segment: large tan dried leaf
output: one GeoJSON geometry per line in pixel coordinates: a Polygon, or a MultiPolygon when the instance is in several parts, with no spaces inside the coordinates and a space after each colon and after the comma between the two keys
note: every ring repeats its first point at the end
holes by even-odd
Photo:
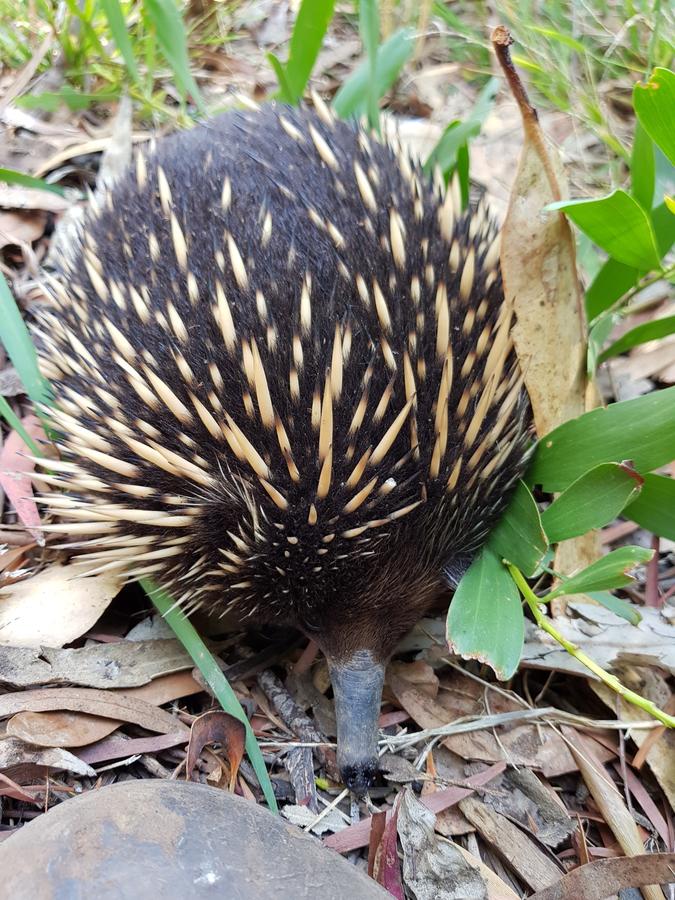
{"type": "Polygon", "coordinates": [[[575,245],[569,224],[563,214],[542,212],[545,205],[562,199],[566,193],[565,179],[556,151],[548,144],[508,54],[511,39],[506,29],[497,28],[491,38],[521,113],[524,135],[524,142],[502,232],[501,263],[506,299],[512,303],[516,316],[512,334],[532,405],[537,435],[541,437],[563,422],[586,411],[585,353],[586,341],[583,303],[575,263],[575,245]]]}
{"type": "MultiPolygon", "coordinates": [[[[586,326],[583,300],[575,260],[575,244],[569,223],[562,212],[544,212],[544,207],[567,196],[566,181],[557,151],[548,143],[518,75],[511,61],[508,48],[512,40],[507,30],[500,26],[493,31],[492,42],[521,113],[524,137],[523,146],[502,232],[501,265],[506,299],[513,304],[515,319],[512,336],[532,407],[536,432],[539,439],[564,422],[580,415],[597,404],[595,388],[586,379],[586,326]]],[[[600,549],[597,535],[590,533],[559,545],[554,563],[554,570],[570,574],[598,558],[600,549]]],[[[554,613],[563,611],[565,602],[556,601],[553,608],[554,613]]]]}
{"type": "Polygon", "coordinates": [[[122,584],[118,577],[110,573],[84,578],[74,576],[74,570],[70,567],[52,565],[47,569],[30,578],[0,590],[0,643],[16,647],[45,647],[58,648],[78,638],[92,627],[121,589],[122,584]]]}

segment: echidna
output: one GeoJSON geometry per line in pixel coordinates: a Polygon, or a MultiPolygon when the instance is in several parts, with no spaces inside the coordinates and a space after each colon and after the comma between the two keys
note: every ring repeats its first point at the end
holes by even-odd
{"type": "Polygon", "coordinates": [[[482,202],[463,213],[457,188],[427,178],[396,140],[387,145],[355,125],[341,122],[317,99],[313,111],[268,105],[257,111],[234,111],[137,153],[132,169],[87,213],[78,244],[53,283],[55,307],[41,324],[43,369],[54,385],[59,407],[53,414],[64,460],[48,464],[69,493],[50,492],[51,509],[75,521],[55,526],[78,538],[92,571],[117,570],[132,578],[148,575],[167,588],[188,613],[201,608],[237,612],[244,618],[293,624],[318,642],[329,662],[338,719],[338,760],[346,785],[361,794],[375,776],[377,725],[385,663],[400,638],[463,573],[501,511],[522,469],[531,419],[510,335],[512,312],[503,295],[496,228],[482,202]]]}

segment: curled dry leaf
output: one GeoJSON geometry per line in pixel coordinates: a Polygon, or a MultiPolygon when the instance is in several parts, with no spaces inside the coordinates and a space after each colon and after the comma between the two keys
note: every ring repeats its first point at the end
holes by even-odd
{"type": "Polygon", "coordinates": [[[244,754],[246,734],[244,724],[233,716],[221,710],[214,710],[203,714],[195,719],[191,726],[186,763],[186,775],[190,779],[199,757],[205,746],[212,744],[221,744],[228,762],[230,772],[229,787],[230,792],[234,791],[238,771],[244,754]]]}
{"type": "MultiPolygon", "coordinates": [[[[513,305],[515,320],[512,331],[514,344],[531,402],[537,436],[541,438],[557,426],[597,405],[595,388],[586,379],[586,327],[583,301],[575,260],[575,244],[569,223],[561,212],[544,212],[544,207],[566,197],[566,181],[557,152],[547,142],[509,53],[512,37],[502,25],[492,33],[493,46],[520,110],[523,126],[524,142],[502,232],[501,263],[505,296],[513,305]]],[[[554,565],[556,571],[570,573],[584,567],[599,556],[599,545],[594,532],[560,544],[554,565]]],[[[562,611],[564,603],[556,600],[554,612],[562,611]]]]}
{"type": "MultiPolygon", "coordinates": [[[[33,453],[16,431],[11,431],[0,452],[0,485],[5,492],[20,520],[40,545],[44,540],[40,527],[40,518],[34,497],[31,476],[36,464],[30,459],[33,453]]],[[[22,424],[29,436],[38,441],[46,439],[43,427],[35,415],[29,415],[22,420],[22,424]]],[[[0,246],[2,246],[2,224],[0,220],[0,246]]]]}
{"type": "Polygon", "coordinates": [[[18,738],[7,737],[0,741],[0,770],[7,770],[17,766],[34,765],[68,771],[81,776],[96,777],[96,771],[69,752],[59,748],[36,748],[27,745],[18,738]]]}
{"type": "Polygon", "coordinates": [[[585,900],[601,900],[624,889],[642,887],[649,882],[670,883],[675,879],[675,853],[650,853],[632,857],[611,858],[599,860],[580,867],[565,875],[558,884],[533,894],[529,900],[577,900],[581,897],[585,900]]]}
{"type": "Polygon", "coordinates": [[[91,628],[121,589],[122,583],[118,576],[109,573],[83,578],[74,577],[74,569],[54,564],[35,576],[2,589],[0,593],[0,643],[15,647],[47,647],[58,648],[75,640],[91,628]]]}

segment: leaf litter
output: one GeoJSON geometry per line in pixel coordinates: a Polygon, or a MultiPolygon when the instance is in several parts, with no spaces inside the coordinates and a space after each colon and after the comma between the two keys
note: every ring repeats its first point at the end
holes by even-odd
{"type": "MultiPolygon", "coordinates": [[[[387,675],[381,722],[381,748],[387,776],[371,793],[370,804],[355,811],[336,779],[331,702],[324,661],[307,653],[304,675],[296,671],[305,647],[284,638],[229,632],[201,623],[215,653],[255,726],[282,810],[298,826],[321,834],[327,848],[354,855],[394,897],[514,897],[532,893],[535,898],[605,896],[597,891],[639,884],[648,898],[663,896],[652,884],[666,882],[672,869],[675,752],[670,733],[612,696],[538,634],[527,633],[524,665],[506,687],[497,685],[482,665],[449,659],[440,617],[437,642],[423,622],[397,653],[387,675]],[[667,852],[644,854],[645,846],[667,852]]],[[[39,522],[26,479],[5,503],[0,545],[0,838],[20,821],[77,793],[126,778],[191,777],[261,802],[260,786],[242,754],[240,725],[218,709],[184,651],[171,638],[132,640],[132,633],[148,610],[138,592],[104,576],[76,579],[57,551],[29,540],[9,545],[22,531],[30,539],[39,522]]],[[[550,335],[565,316],[566,351],[554,348],[559,369],[542,377],[534,359],[525,363],[541,432],[589,404],[579,354],[582,338],[568,227],[558,214],[549,214],[542,232],[547,246],[524,261],[539,266],[551,291],[566,294],[546,304],[550,335]],[[560,402],[561,382],[568,390],[560,402]]],[[[669,641],[674,617],[668,606],[644,609],[645,585],[639,582],[631,596],[643,615],[639,631],[600,607],[572,603],[557,623],[604,660],[666,708],[673,708],[666,672],[673,673],[669,641]]],[[[1,206],[32,230],[16,234],[6,256],[20,274],[34,265],[28,251],[42,256],[49,247],[45,216],[64,217],[75,200],[4,189],[1,206]]],[[[80,117],[50,129],[42,120],[21,121],[39,137],[44,159],[32,172],[43,175],[110,146],[109,137],[90,138],[80,117]]],[[[521,180],[530,182],[529,208],[509,210],[508,229],[519,235],[518,213],[526,218],[556,197],[530,134],[520,170],[521,180]]],[[[670,341],[656,348],[640,346],[618,361],[635,377],[652,377],[673,365],[670,341]]],[[[335,73],[354,63],[360,44],[353,40],[351,54],[322,54],[316,78],[329,90],[341,81],[335,73]]],[[[263,58],[251,38],[251,64],[222,70],[240,86],[252,87],[263,58]]],[[[432,145],[439,126],[410,117],[402,119],[400,133],[432,145]]],[[[519,309],[520,346],[530,353],[542,330],[519,309]]],[[[23,480],[31,473],[6,438],[3,458],[23,480]]],[[[673,592],[675,574],[666,562],[658,571],[661,597],[673,592]]],[[[504,262],[506,282],[512,286],[524,259],[510,258],[507,245],[504,262]]],[[[7,378],[7,394],[21,420],[30,412],[7,378]]],[[[560,568],[570,572],[584,557],[578,546],[560,568]]],[[[148,138],[128,126],[118,152],[130,141],[148,138]]],[[[490,137],[501,147],[498,104],[490,137]]],[[[434,109],[435,122],[448,122],[447,109],[434,109]]],[[[424,97],[444,98],[444,91],[428,91],[424,97]]],[[[427,39],[430,70],[435,61],[427,39]]],[[[411,106],[416,82],[409,82],[411,106]]]]}

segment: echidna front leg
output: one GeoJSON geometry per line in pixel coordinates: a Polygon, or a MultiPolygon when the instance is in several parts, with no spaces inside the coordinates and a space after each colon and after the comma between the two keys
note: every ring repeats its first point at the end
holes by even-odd
{"type": "Polygon", "coordinates": [[[378,767],[377,744],[379,717],[385,670],[384,664],[376,662],[370,651],[360,649],[347,658],[338,660],[327,658],[333,688],[337,722],[337,736],[338,742],[337,761],[344,784],[357,796],[362,797],[374,781],[378,767]]]}

